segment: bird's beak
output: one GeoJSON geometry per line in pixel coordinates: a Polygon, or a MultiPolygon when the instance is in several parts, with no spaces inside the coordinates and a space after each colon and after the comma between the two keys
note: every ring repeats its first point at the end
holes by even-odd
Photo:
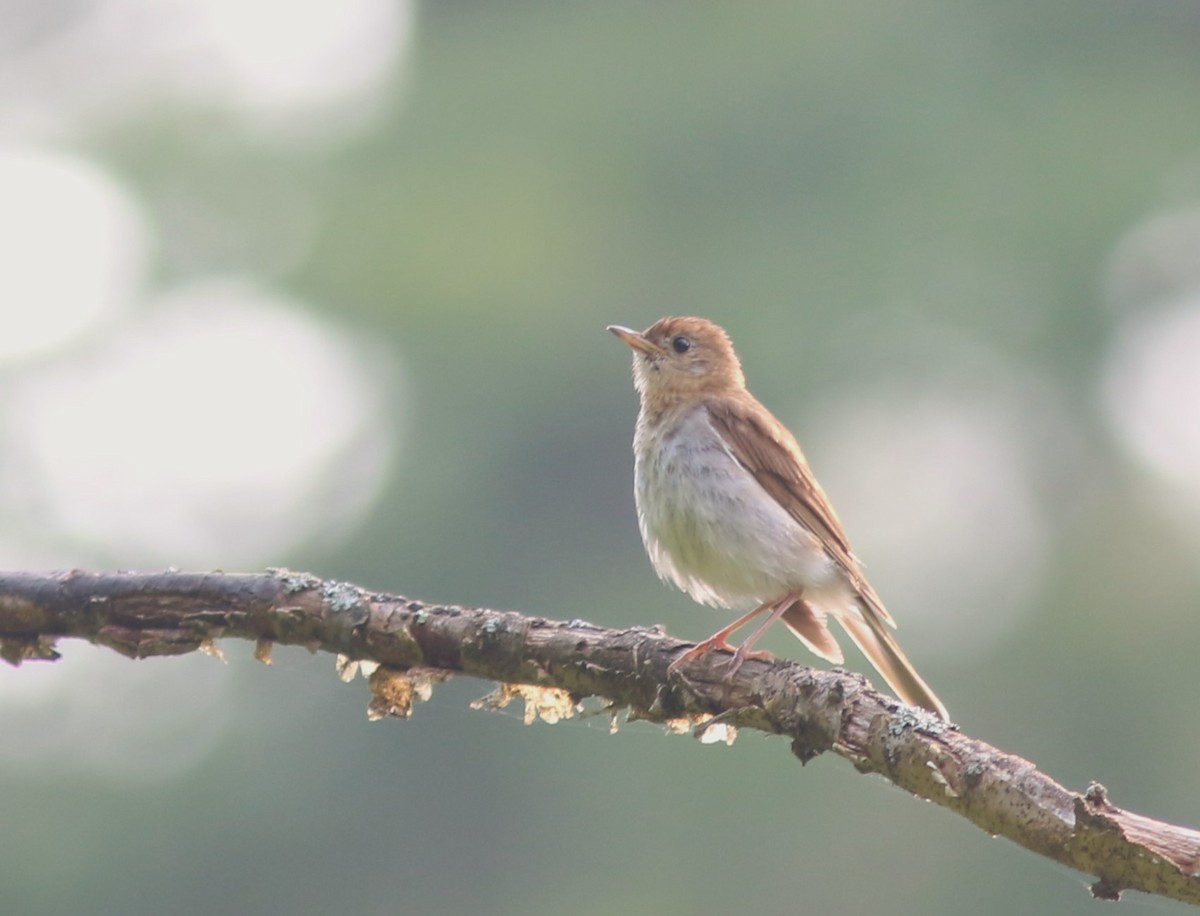
{"type": "Polygon", "coordinates": [[[643,334],[622,326],[610,325],[606,329],[632,348],[648,355],[657,356],[665,355],[666,350],[644,337],[643,334]]]}

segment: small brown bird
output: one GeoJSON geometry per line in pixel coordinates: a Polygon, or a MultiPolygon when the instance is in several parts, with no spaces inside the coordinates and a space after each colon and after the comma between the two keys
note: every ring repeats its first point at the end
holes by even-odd
{"type": "Polygon", "coordinates": [[[747,390],[741,364],[724,329],[704,319],[668,316],[641,333],[616,325],[607,328],[634,350],[633,373],[640,404],[634,440],[636,502],[642,539],[656,571],[699,602],[726,608],[753,604],[755,608],[672,662],[671,670],[716,648],[731,649],[727,637],[761,613],[770,613],[733,653],[727,678],[739,668],[762,633],[780,618],[812,652],[834,664],[843,662],[842,652],[825,621],[832,615],[901,699],[949,719],[944,706],[915,670],[888,630],[894,621],[865,577],[839,521],[792,434],[747,390]]]}

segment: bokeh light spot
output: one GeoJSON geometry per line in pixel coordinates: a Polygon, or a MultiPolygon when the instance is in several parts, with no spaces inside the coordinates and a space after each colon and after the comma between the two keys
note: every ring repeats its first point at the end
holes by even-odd
{"type": "Polygon", "coordinates": [[[1009,406],[987,400],[908,390],[903,394],[877,392],[839,404],[817,435],[824,459],[818,470],[842,516],[855,549],[866,564],[868,574],[905,631],[920,630],[919,643],[929,648],[961,653],[985,650],[1018,624],[1033,605],[1032,594],[1039,581],[1048,534],[1009,406]],[[853,525],[854,518],[869,519],[869,524],[853,525]]]}
{"type": "Polygon", "coordinates": [[[171,293],[153,305],[150,315],[86,357],[30,374],[14,390],[8,448],[21,488],[0,491],[27,511],[23,524],[49,523],[90,554],[76,561],[241,567],[280,560],[280,553],[308,539],[338,534],[363,513],[381,485],[395,446],[397,405],[385,408],[390,360],[300,311],[295,304],[237,283],[212,282],[171,293]]]}
{"type": "Polygon", "coordinates": [[[0,281],[0,306],[4,330],[0,337],[0,362],[54,348],[110,319],[131,303],[144,269],[146,238],[143,215],[135,199],[100,169],[85,160],[68,154],[29,148],[0,148],[0,249],[4,253],[0,281]]]}
{"type": "Polygon", "coordinates": [[[411,0],[346,0],[336,3],[289,3],[284,0],[100,0],[92,3],[64,6],[47,18],[37,5],[14,6],[5,24],[14,37],[11,48],[0,42],[0,65],[12,63],[0,92],[0,127],[21,136],[61,136],[87,121],[101,121],[139,112],[162,102],[221,108],[258,134],[280,127],[328,140],[362,126],[390,85],[409,42],[416,12],[411,0]]]}
{"type": "Polygon", "coordinates": [[[226,665],[200,654],[179,658],[146,659],[134,664],[112,651],[68,640],[57,647],[64,657],[57,663],[28,663],[16,668],[0,664],[0,726],[7,737],[0,752],[0,767],[51,772],[83,773],[115,783],[141,784],[148,780],[172,779],[200,764],[217,746],[232,715],[230,696],[235,683],[226,665]]]}
{"type": "Polygon", "coordinates": [[[1142,313],[1130,317],[1118,331],[1106,373],[1104,389],[1108,418],[1120,441],[1144,465],[1165,480],[1191,495],[1193,511],[1200,502],[1200,323],[1200,294],[1174,306],[1149,315],[1142,313]]]}

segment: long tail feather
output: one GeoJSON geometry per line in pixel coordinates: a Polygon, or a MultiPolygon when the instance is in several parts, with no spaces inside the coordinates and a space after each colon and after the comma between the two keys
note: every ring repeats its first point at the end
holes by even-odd
{"type": "Polygon", "coordinates": [[[925,708],[944,720],[949,721],[947,710],[931,689],[920,676],[892,636],[869,608],[865,608],[861,617],[847,614],[836,616],[839,623],[900,699],[909,704],[925,708]]]}
{"type": "Polygon", "coordinates": [[[841,664],[844,660],[843,652],[827,626],[825,614],[817,612],[807,601],[796,598],[782,616],[784,622],[796,637],[800,639],[809,650],[832,664],[841,664]]]}

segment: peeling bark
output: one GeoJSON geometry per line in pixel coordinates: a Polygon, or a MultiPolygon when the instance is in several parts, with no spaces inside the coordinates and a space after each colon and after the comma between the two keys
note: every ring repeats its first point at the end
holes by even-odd
{"type": "Polygon", "coordinates": [[[956,727],[874,691],[862,676],[839,670],[815,670],[789,661],[751,659],[726,683],[719,653],[701,658],[670,678],[666,666],[686,644],[655,629],[608,630],[579,620],[559,621],[485,609],[428,604],[282,569],[262,574],[122,573],[0,573],[0,656],[12,663],[56,659],[55,640],[68,636],[107,646],[132,658],[212,650],[216,639],[236,638],[254,641],[256,657],[268,664],[273,642],[336,653],[344,677],[362,668],[371,690],[370,716],[409,715],[414,701],[427,698],[435,683],[454,672],[501,682],[501,689],[476,705],[501,706],[518,697],[526,701],[527,717],[552,721],[571,714],[585,697],[601,697],[609,710],[627,710],[628,716],[691,729],[704,740],[731,740],[732,728],[750,728],[790,737],[792,753],[803,763],[828,750],[851,761],[859,771],[880,774],[907,791],[956,812],[983,829],[1098,879],[1091,888],[1096,897],[1116,900],[1123,889],[1134,889],[1200,905],[1200,833],[1114,807],[1098,783],[1081,793],[1069,791],[1023,759],[962,734],[956,727]]]}

